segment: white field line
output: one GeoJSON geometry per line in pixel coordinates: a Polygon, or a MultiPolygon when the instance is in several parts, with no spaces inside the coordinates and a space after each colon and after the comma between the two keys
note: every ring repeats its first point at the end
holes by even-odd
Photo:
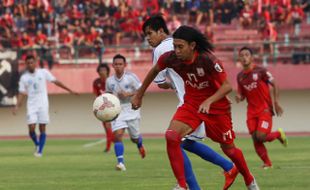
{"type": "Polygon", "coordinates": [[[89,148],[97,145],[102,144],[107,141],[105,140],[107,139],[100,139],[102,140],[98,140],[94,142],[88,143],[83,145],[84,148],[89,148]]]}

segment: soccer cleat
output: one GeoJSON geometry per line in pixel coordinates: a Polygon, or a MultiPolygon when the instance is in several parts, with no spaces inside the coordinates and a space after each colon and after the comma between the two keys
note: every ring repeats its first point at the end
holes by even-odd
{"type": "Polygon", "coordinates": [[[239,172],[236,166],[234,165],[233,164],[233,168],[229,171],[228,172],[224,171],[225,180],[225,184],[224,185],[223,190],[226,190],[232,185],[236,178],[239,172]]]}
{"type": "Polygon", "coordinates": [[[279,128],[278,130],[280,133],[280,139],[279,139],[281,143],[282,143],[284,147],[287,147],[288,145],[288,140],[284,131],[282,128],[279,128]]]}
{"type": "Polygon", "coordinates": [[[121,171],[126,171],[126,168],[124,164],[120,162],[120,164],[119,162],[116,166],[116,170],[121,171]]]}
{"type": "Polygon", "coordinates": [[[272,164],[268,164],[264,163],[262,166],[263,169],[265,170],[272,169],[273,168],[272,164]]]}
{"type": "Polygon", "coordinates": [[[187,190],[187,189],[179,186],[179,184],[178,184],[171,190],[187,190]]]}
{"type": "Polygon", "coordinates": [[[42,157],[42,153],[35,152],[34,155],[35,157],[40,158],[42,157]]]}
{"type": "Polygon", "coordinates": [[[146,152],[144,148],[144,146],[142,146],[139,148],[139,152],[140,154],[142,159],[145,158],[146,154],[146,152]]]}
{"type": "Polygon", "coordinates": [[[109,148],[105,148],[104,151],[105,153],[109,153],[110,149],[111,148],[107,149],[109,148]]]}
{"type": "Polygon", "coordinates": [[[260,190],[258,186],[258,184],[257,184],[255,179],[252,179],[254,180],[250,183],[251,184],[247,186],[247,189],[250,190],[260,190]]]}

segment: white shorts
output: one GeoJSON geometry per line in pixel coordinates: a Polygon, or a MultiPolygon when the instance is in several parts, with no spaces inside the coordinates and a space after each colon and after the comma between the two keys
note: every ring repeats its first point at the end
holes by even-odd
{"type": "Polygon", "coordinates": [[[203,140],[206,136],[204,124],[202,123],[195,131],[190,134],[186,136],[185,135],[185,139],[187,139],[195,141],[199,141],[203,140]]]}
{"type": "Polygon", "coordinates": [[[112,130],[113,132],[120,129],[127,128],[129,134],[132,139],[138,139],[140,134],[139,130],[140,120],[141,119],[127,120],[117,120],[117,119],[111,122],[112,126],[112,130]]]}
{"type": "Polygon", "coordinates": [[[27,114],[27,124],[48,124],[49,122],[49,115],[48,108],[47,108],[37,107],[39,108],[34,108],[28,109],[27,114]]]}

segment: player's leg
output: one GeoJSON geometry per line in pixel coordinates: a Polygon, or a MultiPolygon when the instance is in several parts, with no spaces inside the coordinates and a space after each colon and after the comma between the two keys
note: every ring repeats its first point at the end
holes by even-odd
{"type": "Polygon", "coordinates": [[[124,163],[124,145],[122,141],[123,136],[124,134],[125,128],[121,128],[119,129],[115,129],[117,130],[113,131],[114,139],[114,149],[117,160],[117,162],[116,169],[121,171],[125,171],[126,169],[124,163]]]}
{"type": "Polygon", "coordinates": [[[212,139],[212,140],[220,143],[223,151],[234,163],[239,171],[243,176],[246,185],[248,186],[253,182],[255,182],[254,179],[253,175],[251,174],[249,170],[241,149],[237,148],[234,144],[234,140],[235,136],[234,132],[232,128],[232,121],[231,116],[230,114],[227,114],[223,115],[206,115],[202,117],[204,117],[205,125],[209,127],[206,128],[206,133],[208,137],[212,139]]]}
{"type": "Polygon", "coordinates": [[[266,142],[271,142],[277,139],[278,140],[286,147],[287,145],[287,139],[283,129],[279,128],[277,131],[271,132],[272,130],[272,117],[271,113],[267,112],[268,113],[263,113],[263,114],[259,116],[258,131],[263,133],[258,133],[256,136],[256,137],[259,141],[266,142]]]}
{"type": "Polygon", "coordinates": [[[38,154],[41,154],[42,155],[46,140],[46,124],[39,124],[40,133],[39,142],[39,147],[38,154]]]}
{"type": "Polygon", "coordinates": [[[194,172],[193,171],[191,163],[187,155],[183,149],[182,148],[182,152],[184,161],[184,165],[186,181],[188,185],[190,190],[200,190],[200,188],[195,176],[194,172]]]}
{"type": "Polygon", "coordinates": [[[33,142],[35,146],[35,152],[39,151],[38,150],[39,143],[37,137],[35,130],[35,126],[37,125],[33,124],[28,124],[29,134],[29,136],[33,142]]]}
{"type": "Polygon", "coordinates": [[[128,129],[127,127],[130,136],[133,143],[137,144],[137,147],[141,156],[141,158],[144,158],[146,156],[146,152],[144,147],[143,144],[143,139],[139,129],[140,123],[140,119],[135,119],[133,120],[127,121],[128,129]]]}
{"type": "Polygon", "coordinates": [[[169,127],[166,132],[165,135],[167,146],[167,151],[171,167],[178,182],[178,185],[182,188],[186,188],[186,181],[184,167],[184,160],[181,149],[181,140],[184,136],[192,131],[191,127],[188,125],[180,121],[176,120],[172,120],[169,127]]]}
{"type": "Polygon", "coordinates": [[[205,127],[202,123],[194,132],[187,136],[186,137],[184,141],[182,143],[182,147],[186,150],[199,156],[203,159],[210,162],[223,168],[223,170],[227,172],[231,170],[233,167],[233,163],[223,157],[208,146],[205,144],[198,141],[200,141],[206,137],[205,131],[205,127]]]}
{"type": "Polygon", "coordinates": [[[103,122],[102,124],[105,130],[106,136],[106,147],[104,151],[105,152],[109,152],[113,139],[113,134],[111,126],[111,123],[109,122],[103,122]]]}

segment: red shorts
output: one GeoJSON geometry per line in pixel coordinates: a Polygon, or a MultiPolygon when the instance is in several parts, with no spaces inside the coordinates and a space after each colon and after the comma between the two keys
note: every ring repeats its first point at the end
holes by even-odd
{"type": "Polygon", "coordinates": [[[233,143],[235,136],[235,134],[232,128],[232,122],[231,115],[230,113],[222,114],[209,114],[197,113],[197,109],[196,109],[191,106],[187,104],[184,104],[180,107],[179,107],[173,117],[173,120],[176,120],[184,123],[190,126],[193,130],[197,129],[199,125],[203,122],[204,122],[207,136],[208,137],[214,141],[223,144],[229,144],[233,143]]]}
{"type": "Polygon", "coordinates": [[[262,132],[266,134],[270,133],[272,129],[272,114],[269,112],[263,112],[257,116],[254,116],[248,115],[247,124],[248,129],[250,134],[252,134],[255,132],[253,131],[258,131],[262,132]]]}

